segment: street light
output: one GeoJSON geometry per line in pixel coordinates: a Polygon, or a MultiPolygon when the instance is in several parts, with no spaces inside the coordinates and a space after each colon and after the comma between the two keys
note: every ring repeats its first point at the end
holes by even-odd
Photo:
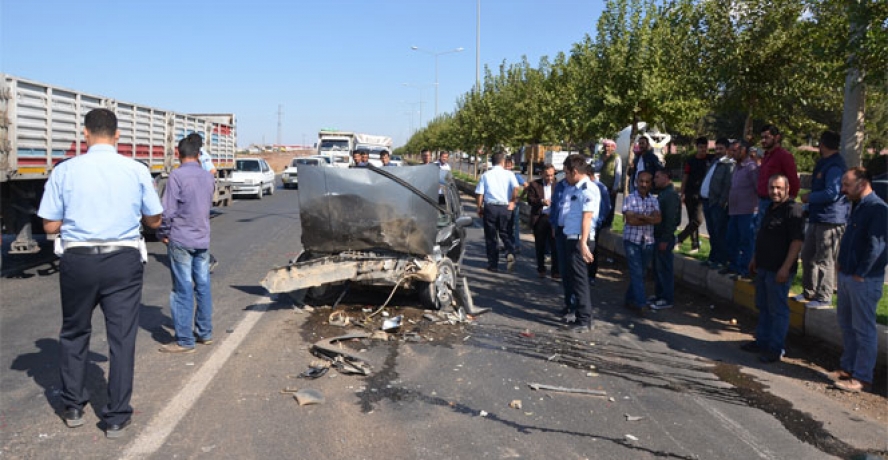
{"type": "Polygon", "coordinates": [[[402,86],[409,87],[413,87],[419,90],[420,97],[419,106],[420,104],[419,115],[419,125],[423,126],[422,117],[423,95],[422,88],[429,85],[419,85],[408,83],[402,83],[402,86]]]}
{"type": "Polygon", "coordinates": [[[422,52],[428,54],[433,55],[435,59],[435,117],[439,116],[438,115],[438,85],[439,87],[438,78],[438,58],[440,55],[460,52],[465,48],[461,47],[451,50],[438,52],[425,50],[420,48],[416,46],[411,46],[411,50],[422,52]]]}

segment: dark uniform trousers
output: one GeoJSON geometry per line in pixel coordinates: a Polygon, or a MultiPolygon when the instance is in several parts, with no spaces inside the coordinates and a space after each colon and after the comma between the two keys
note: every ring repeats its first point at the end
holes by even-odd
{"type": "Polygon", "coordinates": [[[545,256],[547,247],[550,250],[552,259],[552,267],[551,271],[553,275],[558,275],[560,272],[558,257],[558,253],[555,247],[555,239],[553,235],[553,228],[550,222],[548,214],[540,214],[535,223],[533,230],[537,268],[538,272],[545,272],[545,256]]]}
{"type": "Polygon", "coordinates": [[[134,357],[143,279],[143,267],[138,249],[125,248],[114,252],[103,254],[77,254],[69,251],[62,255],[60,265],[60,285],[63,319],[60,335],[60,366],[62,386],[61,399],[65,407],[83,408],[90,398],[86,385],[92,313],[97,305],[101,305],[105,319],[107,341],[109,346],[110,364],[108,379],[108,403],[100,413],[106,424],[121,424],[131,417],[133,410],[130,404],[134,375],[134,357]]]}
{"type": "MultiPolygon", "coordinates": [[[[591,297],[588,266],[587,262],[584,260],[578,246],[578,240],[574,239],[566,239],[565,243],[565,256],[567,273],[562,275],[569,278],[569,289],[575,301],[576,315],[576,323],[583,325],[591,325],[592,317],[591,297]]],[[[590,251],[594,251],[596,242],[590,241],[587,243],[590,251]]]]}
{"type": "Polygon", "coordinates": [[[497,234],[504,245],[507,254],[514,254],[514,249],[511,231],[509,225],[511,221],[511,214],[506,205],[485,204],[483,210],[483,222],[487,256],[489,269],[498,269],[499,251],[498,253],[497,234]]]}

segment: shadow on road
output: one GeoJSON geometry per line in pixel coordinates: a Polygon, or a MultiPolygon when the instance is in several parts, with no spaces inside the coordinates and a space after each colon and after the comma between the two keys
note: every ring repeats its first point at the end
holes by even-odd
{"type": "MultiPolygon", "coordinates": [[[[59,343],[57,339],[42,338],[34,341],[39,351],[32,353],[27,353],[17,356],[13,361],[10,369],[23,372],[42,388],[48,404],[57,412],[64,410],[62,406],[60,397],[61,385],[59,374],[59,343]]],[[[87,359],[86,379],[85,386],[90,403],[96,414],[100,413],[101,409],[107,402],[107,385],[103,370],[95,363],[108,361],[106,356],[93,352],[89,352],[87,359]]]]}

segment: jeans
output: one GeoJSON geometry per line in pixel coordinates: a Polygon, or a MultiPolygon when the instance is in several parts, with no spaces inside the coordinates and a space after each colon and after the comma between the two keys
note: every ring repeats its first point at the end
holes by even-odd
{"type": "Polygon", "coordinates": [[[714,203],[710,204],[709,200],[704,200],[704,213],[708,232],[710,240],[710,247],[709,262],[712,264],[728,264],[728,253],[726,236],[728,223],[727,209],[714,203]]]}
{"type": "Polygon", "coordinates": [[[769,353],[781,354],[784,349],[785,339],[789,325],[789,315],[788,294],[795,272],[790,272],[787,282],[781,283],[776,282],[777,272],[758,268],[755,280],[755,303],[759,313],[758,322],[755,333],[756,341],[759,347],[769,353]]]}
{"type": "Polygon", "coordinates": [[[211,286],[209,270],[209,249],[189,249],[170,241],[168,248],[172,278],[173,289],[170,295],[171,313],[175,328],[176,340],[179,345],[189,348],[195,346],[195,334],[202,339],[212,339],[212,307],[211,286]],[[195,314],[195,300],[197,305],[195,314]]]}
{"type": "Polygon", "coordinates": [[[754,230],[754,224],[755,214],[742,214],[729,216],[727,235],[729,258],[729,269],[744,276],[748,276],[748,268],[753,254],[755,237],[754,230]]]}
{"type": "Polygon", "coordinates": [[[627,262],[629,266],[630,282],[625,297],[625,302],[631,306],[638,307],[642,307],[646,305],[645,289],[645,271],[650,266],[654,250],[654,244],[639,244],[623,239],[627,262]]]}
{"type": "Polygon", "coordinates": [[[660,250],[659,241],[654,249],[653,266],[655,277],[655,294],[657,298],[665,301],[670,304],[674,303],[674,261],[673,248],[675,244],[675,237],[671,236],[664,242],[668,245],[665,250],[660,250]]]}
{"type": "Polygon", "coordinates": [[[840,361],[840,368],[852,374],[853,378],[861,382],[872,383],[873,379],[873,371],[877,361],[878,340],[876,322],[876,308],[882,294],[883,279],[879,277],[864,278],[862,282],[855,281],[852,276],[839,272],[838,279],[837,319],[842,333],[843,343],[843,351],[840,361]]]}
{"type": "Polygon", "coordinates": [[[808,223],[802,250],[800,255],[802,263],[803,278],[802,276],[803,293],[806,298],[831,304],[832,295],[836,284],[836,262],[840,242],[846,225],[823,223],[808,223]]]}

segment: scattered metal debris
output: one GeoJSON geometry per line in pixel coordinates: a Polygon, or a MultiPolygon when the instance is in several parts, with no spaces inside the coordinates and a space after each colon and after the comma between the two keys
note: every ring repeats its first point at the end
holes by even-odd
{"type": "Polygon", "coordinates": [[[386,332],[397,332],[400,328],[404,316],[400,315],[395,317],[385,320],[382,325],[381,329],[386,332]]]}
{"type": "Polygon", "coordinates": [[[335,326],[344,327],[348,326],[351,322],[351,318],[346,315],[343,311],[333,311],[329,316],[328,320],[328,324],[335,326]]]}
{"type": "Polygon", "coordinates": [[[371,336],[366,333],[352,333],[319,341],[312,345],[312,353],[318,356],[331,361],[333,366],[337,368],[341,373],[350,374],[354,374],[369,375],[372,367],[360,357],[350,353],[340,348],[333,346],[336,342],[348,340],[369,338],[371,336]]]}
{"type": "Polygon", "coordinates": [[[287,387],[279,391],[283,394],[294,394],[299,391],[298,388],[291,387],[287,387]]]}
{"type": "Polygon", "coordinates": [[[534,390],[546,390],[550,391],[571,393],[582,394],[587,394],[597,396],[607,396],[607,392],[601,390],[578,389],[542,384],[534,383],[528,383],[528,386],[534,390]]]}
{"type": "Polygon", "coordinates": [[[644,419],[646,417],[640,416],[633,416],[627,413],[623,415],[625,416],[627,421],[639,421],[644,419]]]}
{"type": "Polygon", "coordinates": [[[299,378],[315,379],[324,376],[328,372],[330,367],[330,363],[326,361],[322,360],[313,360],[309,365],[310,368],[298,375],[299,378]]]}
{"type": "Polygon", "coordinates": [[[624,436],[626,440],[636,442],[639,440],[637,437],[631,434],[627,434],[624,436]]]}

